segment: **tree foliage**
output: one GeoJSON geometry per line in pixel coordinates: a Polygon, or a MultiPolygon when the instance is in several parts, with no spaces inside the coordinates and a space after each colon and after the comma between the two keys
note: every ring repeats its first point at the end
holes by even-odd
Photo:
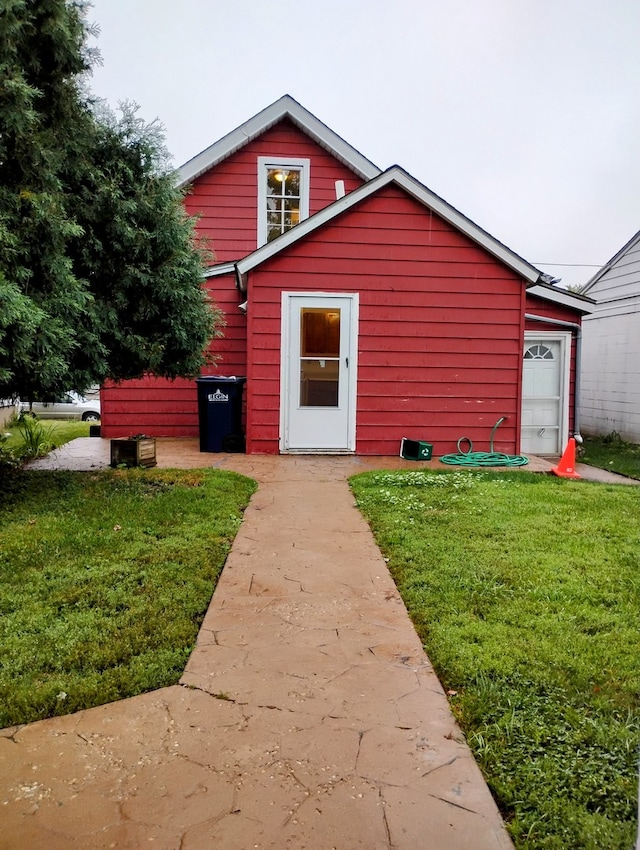
{"type": "Polygon", "coordinates": [[[196,239],[193,220],[186,217],[158,124],[145,125],[133,107],[125,106],[119,119],[91,99],[85,87],[93,57],[86,44],[92,32],[86,23],[84,3],[67,0],[1,0],[0,21],[0,396],[43,397],[67,388],[82,390],[91,384],[137,377],[147,372],[167,377],[196,375],[206,360],[206,349],[221,320],[201,286],[206,253],[196,239]]]}

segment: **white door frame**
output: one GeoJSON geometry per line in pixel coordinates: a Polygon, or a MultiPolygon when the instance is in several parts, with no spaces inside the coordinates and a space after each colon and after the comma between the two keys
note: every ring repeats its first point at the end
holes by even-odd
{"type": "MultiPolygon", "coordinates": [[[[525,330],[524,337],[523,355],[531,341],[535,340],[560,342],[560,397],[559,430],[559,452],[561,453],[569,438],[569,412],[570,390],[570,371],[572,347],[572,333],[568,331],[545,331],[525,330]]],[[[524,370],[524,359],[520,367],[524,370]]],[[[521,396],[521,405],[525,402],[521,396]]]]}
{"type": "Polygon", "coordinates": [[[359,293],[324,292],[320,291],[304,291],[302,292],[282,292],[281,313],[281,359],[280,382],[280,422],[279,449],[281,453],[326,454],[353,453],[356,447],[357,368],[359,307],[359,293]],[[347,380],[347,430],[344,447],[332,449],[311,447],[302,449],[289,449],[288,429],[289,403],[293,393],[299,393],[299,386],[291,386],[292,328],[291,321],[292,317],[291,302],[293,298],[302,299],[324,299],[350,301],[349,351],[340,353],[341,357],[348,357],[347,380]]]}

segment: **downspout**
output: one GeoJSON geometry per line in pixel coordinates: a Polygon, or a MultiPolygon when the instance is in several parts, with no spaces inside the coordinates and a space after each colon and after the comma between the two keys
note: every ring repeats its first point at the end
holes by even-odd
{"type": "Polygon", "coordinates": [[[241,273],[237,263],[234,264],[235,275],[235,279],[236,287],[240,292],[245,293],[247,289],[247,277],[246,273],[241,273]]]}
{"type": "MultiPolygon", "coordinates": [[[[235,274],[235,282],[236,288],[241,294],[246,294],[247,286],[247,275],[240,272],[237,263],[234,264],[235,274]]],[[[248,304],[248,297],[245,301],[238,305],[239,309],[243,314],[247,314],[248,304]]]]}
{"type": "Polygon", "coordinates": [[[531,314],[525,313],[525,319],[570,328],[576,330],[576,355],[575,372],[574,395],[574,436],[579,442],[583,442],[580,433],[580,413],[579,400],[581,384],[581,360],[582,338],[582,329],[580,324],[531,314]]]}

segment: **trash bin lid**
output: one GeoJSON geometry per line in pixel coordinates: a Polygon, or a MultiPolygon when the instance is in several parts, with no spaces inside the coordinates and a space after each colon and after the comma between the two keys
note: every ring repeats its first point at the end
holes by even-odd
{"type": "Polygon", "coordinates": [[[246,377],[226,376],[212,375],[214,376],[202,376],[196,379],[196,382],[211,382],[242,383],[246,382],[246,377]]]}

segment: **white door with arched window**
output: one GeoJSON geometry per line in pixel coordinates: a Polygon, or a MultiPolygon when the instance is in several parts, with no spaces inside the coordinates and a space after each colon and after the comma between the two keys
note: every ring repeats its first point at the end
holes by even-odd
{"type": "Polygon", "coordinates": [[[523,365],[522,400],[521,451],[525,454],[556,455],[562,452],[568,438],[569,388],[571,341],[571,333],[535,332],[525,332],[523,365]]]}

